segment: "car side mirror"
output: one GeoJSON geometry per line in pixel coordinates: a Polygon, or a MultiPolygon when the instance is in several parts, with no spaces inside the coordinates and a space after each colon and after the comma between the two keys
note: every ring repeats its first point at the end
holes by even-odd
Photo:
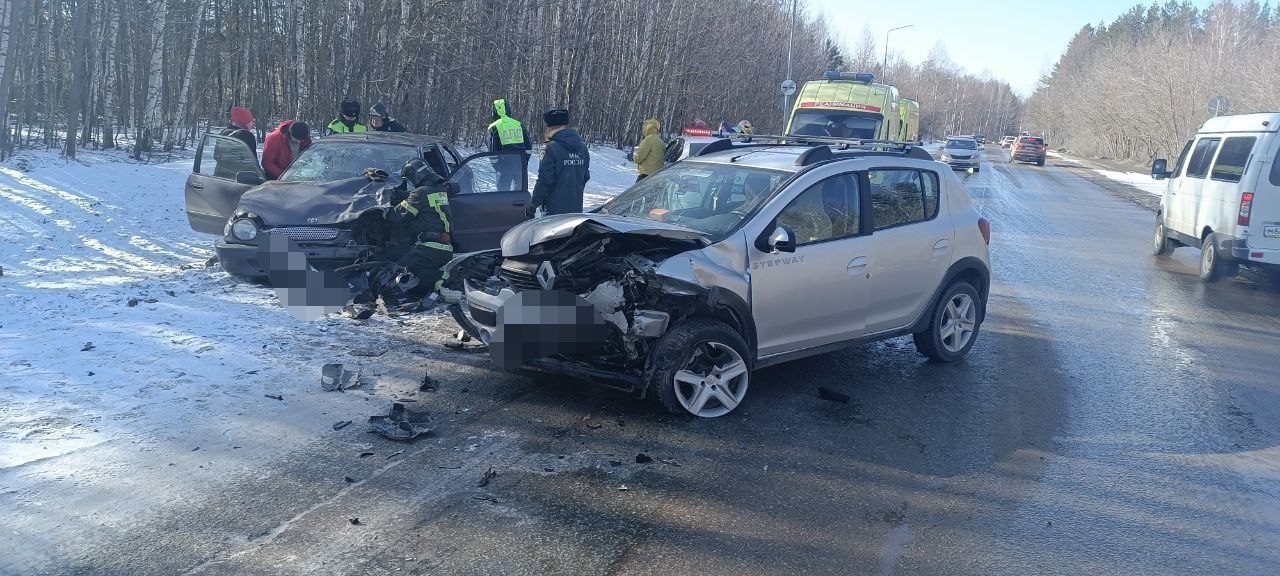
{"type": "Polygon", "coordinates": [[[252,171],[239,171],[236,175],[235,181],[240,184],[256,186],[264,183],[264,178],[259,173],[252,171]]]}
{"type": "Polygon", "coordinates": [[[1162,180],[1168,178],[1171,174],[1168,170],[1168,163],[1166,159],[1160,158],[1154,160],[1151,169],[1151,175],[1154,180],[1162,180]]]}
{"type": "Polygon", "coordinates": [[[770,253],[776,253],[780,252],[793,253],[796,248],[794,238],[795,237],[791,230],[782,225],[775,225],[773,229],[765,235],[761,236],[757,243],[757,247],[760,251],[770,253]]]}

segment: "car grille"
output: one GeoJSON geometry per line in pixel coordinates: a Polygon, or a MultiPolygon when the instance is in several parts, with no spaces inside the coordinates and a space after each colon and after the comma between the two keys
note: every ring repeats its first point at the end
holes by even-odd
{"type": "Polygon", "coordinates": [[[320,227],[303,227],[277,227],[270,230],[270,232],[282,234],[293,240],[304,241],[333,240],[340,234],[338,228],[320,227]]]}
{"type": "Polygon", "coordinates": [[[503,263],[500,269],[501,278],[507,282],[511,287],[517,291],[532,290],[540,290],[541,286],[536,277],[536,268],[529,269],[521,263],[507,261],[503,263]]]}
{"type": "MultiPolygon", "coordinates": [[[[536,276],[537,269],[541,262],[524,262],[511,259],[507,259],[501,264],[499,273],[502,279],[506,281],[512,289],[518,291],[543,289],[536,276]]],[[[551,287],[555,290],[581,294],[591,291],[599,284],[609,279],[611,274],[604,270],[590,270],[586,271],[577,271],[572,274],[559,274],[551,287]]]]}

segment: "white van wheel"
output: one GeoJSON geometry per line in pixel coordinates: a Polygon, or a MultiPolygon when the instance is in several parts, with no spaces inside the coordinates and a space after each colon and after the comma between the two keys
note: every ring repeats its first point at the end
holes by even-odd
{"type": "Polygon", "coordinates": [[[1158,256],[1163,256],[1172,252],[1175,246],[1172,241],[1168,238],[1162,215],[1158,215],[1153,238],[1153,245],[1152,254],[1158,256]]]}
{"type": "Polygon", "coordinates": [[[1201,280],[1207,283],[1211,283],[1216,281],[1224,275],[1225,267],[1217,250],[1216,237],[1216,233],[1209,233],[1202,244],[1199,276],[1201,280]]]}

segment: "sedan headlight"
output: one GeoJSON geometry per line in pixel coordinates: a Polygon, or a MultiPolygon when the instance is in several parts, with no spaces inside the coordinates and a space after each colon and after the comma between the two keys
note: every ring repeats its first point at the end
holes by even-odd
{"type": "Polygon", "coordinates": [[[230,230],[232,236],[237,239],[243,241],[250,241],[255,239],[258,233],[258,228],[252,220],[246,219],[237,219],[231,223],[230,230]]]}

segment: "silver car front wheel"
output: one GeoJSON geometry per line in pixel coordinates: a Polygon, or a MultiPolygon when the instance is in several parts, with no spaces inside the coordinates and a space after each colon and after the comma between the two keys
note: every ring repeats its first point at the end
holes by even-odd
{"type": "Polygon", "coordinates": [[[750,379],[751,363],[746,344],[736,330],[722,321],[700,318],[680,324],[663,336],[657,346],[650,371],[649,384],[666,408],[673,413],[686,413],[701,417],[718,417],[730,413],[742,403],[747,392],[750,379]]]}
{"type": "Polygon", "coordinates": [[[704,343],[693,351],[684,367],[673,375],[673,385],[677,399],[685,410],[700,417],[716,417],[726,414],[736,408],[746,394],[749,382],[749,375],[746,364],[740,354],[727,344],[712,341],[704,343]]]}

